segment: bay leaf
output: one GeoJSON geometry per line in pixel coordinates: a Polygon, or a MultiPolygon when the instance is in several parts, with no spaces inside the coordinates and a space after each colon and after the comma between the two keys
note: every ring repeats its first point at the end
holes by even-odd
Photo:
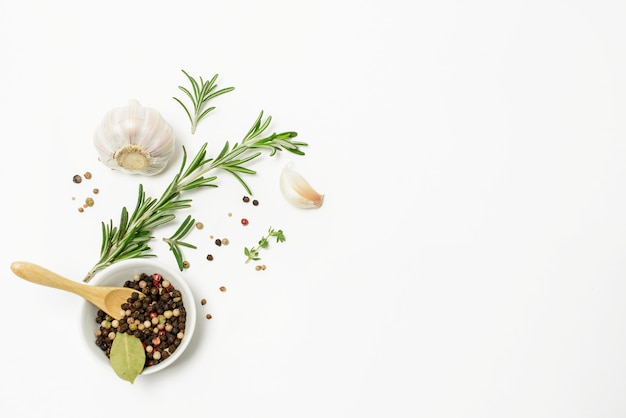
{"type": "Polygon", "coordinates": [[[121,378],[128,381],[132,384],[137,376],[141,373],[144,367],[146,356],[145,351],[141,342],[137,337],[122,332],[118,332],[112,344],[110,355],[110,362],[116,374],[121,378]]]}

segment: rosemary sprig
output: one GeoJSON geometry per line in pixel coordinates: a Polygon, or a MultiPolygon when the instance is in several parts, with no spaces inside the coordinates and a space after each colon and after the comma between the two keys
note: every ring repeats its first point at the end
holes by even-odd
{"type": "Polygon", "coordinates": [[[267,234],[260,239],[257,246],[249,248],[247,247],[244,248],[244,253],[248,259],[245,262],[247,263],[252,260],[256,261],[261,259],[259,256],[260,249],[264,249],[269,247],[269,240],[271,237],[275,237],[277,242],[284,242],[285,238],[284,234],[282,230],[276,230],[270,227],[267,234]]]}
{"type": "Polygon", "coordinates": [[[154,228],[173,221],[176,216],[172,213],[177,210],[191,207],[191,199],[180,199],[181,193],[204,187],[218,187],[215,183],[216,175],[204,176],[215,169],[222,169],[234,176],[249,194],[253,193],[242,177],[243,174],[253,175],[257,173],[245,165],[258,157],[265,151],[269,151],[269,156],[273,156],[279,151],[285,150],[297,155],[305,155],[301,148],[309,144],[293,140],[298,134],[291,131],[263,136],[271,121],[271,115],[264,119],[262,110],[242,141],[231,146],[228,140],[216,158],[206,158],[206,148],[208,144],[204,143],[193,159],[187,165],[187,152],[183,145],[183,158],[180,169],[159,199],[146,196],[141,183],[135,208],[131,214],[123,206],[119,226],[114,226],[112,221],[102,224],[102,242],[100,252],[100,258],[87,274],[83,281],[88,282],[98,271],[121,260],[135,258],[155,256],[147,252],[151,249],[147,244],[153,237],[152,232],[154,228]]]}
{"type": "Polygon", "coordinates": [[[187,107],[180,99],[173,97],[184,109],[191,123],[191,133],[195,134],[198,125],[209,113],[215,109],[215,106],[205,108],[208,101],[218,96],[234,90],[234,86],[214,91],[217,87],[216,81],[219,74],[215,74],[211,79],[206,81],[200,76],[198,81],[189,75],[186,71],[182,70],[185,75],[191,84],[191,91],[183,86],[178,87],[188,96],[192,103],[193,107],[193,113],[187,107]]]}
{"type": "Polygon", "coordinates": [[[184,267],[184,263],[182,251],[180,247],[182,246],[194,249],[198,248],[194,245],[181,240],[189,233],[195,222],[195,219],[188,215],[186,219],[185,219],[174,234],[168,238],[164,237],[163,240],[167,243],[175,258],[180,271],[183,271],[184,267]]]}

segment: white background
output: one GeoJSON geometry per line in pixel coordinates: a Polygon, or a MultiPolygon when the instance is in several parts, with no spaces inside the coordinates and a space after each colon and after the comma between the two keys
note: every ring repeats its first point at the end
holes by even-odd
{"type": "MultiPolygon", "coordinates": [[[[407,1],[337,0],[299,1],[14,1],[0,0],[0,76],[2,216],[2,316],[0,401],[13,418],[40,416],[54,411],[67,417],[130,415],[246,417],[622,417],[626,415],[625,261],[626,247],[626,3],[617,0],[407,1]],[[122,206],[133,207],[139,182],[152,197],[160,194],[182,162],[180,150],[164,174],[146,179],[111,171],[99,163],[90,138],[105,113],[133,98],[159,111],[176,130],[178,143],[193,151],[206,141],[213,154],[227,141],[239,142],[261,110],[273,118],[270,131],[296,131],[308,145],[305,157],[265,156],[252,164],[258,175],[246,178],[261,203],[257,208],[242,203],[243,189],[226,173],[217,173],[219,188],[191,193],[194,216],[206,226],[187,237],[200,248],[185,252],[192,266],[183,273],[195,293],[200,317],[192,346],[178,364],[159,374],[139,377],[132,386],[96,363],[81,341],[78,318],[83,301],[72,294],[27,283],[10,273],[12,260],[33,261],[79,282],[99,256],[100,222],[118,218],[122,206]],[[235,86],[235,91],[213,101],[217,108],[192,136],[182,108],[172,99],[186,83],[182,70],[206,79],[219,72],[219,87],[235,86]],[[326,197],[322,209],[310,211],[293,209],[280,195],[277,178],[288,160],[326,197]],[[261,253],[267,269],[259,273],[243,260],[242,247],[254,244],[270,225],[284,230],[287,240],[261,253]],[[80,214],[76,207],[97,186],[96,205],[80,214]],[[208,235],[230,237],[231,245],[217,249],[208,235]],[[71,176],[91,170],[93,178],[76,186],[71,176]],[[247,228],[237,224],[241,216],[251,219],[247,228]],[[210,252],[217,257],[211,264],[204,257],[210,252]]],[[[162,238],[172,231],[166,227],[156,231],[151,247],[165,265],[176,265],[162,238]]]]}

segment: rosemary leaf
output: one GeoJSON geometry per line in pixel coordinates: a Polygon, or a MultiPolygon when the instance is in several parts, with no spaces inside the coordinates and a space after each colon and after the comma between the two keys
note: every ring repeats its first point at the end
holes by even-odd
{"type": "Polygon", "coordinates": [[[178,266],[181,271],[183,270],[184,266],[183,254],[180,248],[182,246],[194,249],[198,248],[194,245],[186,242],[181,241],[190,231],[196,221],[189,214],[173,235],[168,238],[162,238],[168,245],[174,256],[178,266]]]}
{"type": "Polygon", "coordinates": [[[193,106],[193,111],[189,110],[187,106],[179,99],[175,97],[172,98],[179,103],[183,108],[191,123],[191,133],[195,134],[198,125],[209,113],[215,109],[215,106],[205,108],[208,101],[218,96],[234,90],[234,86],[214,91],[217,87],[216,81],[218,76],[216,73],[209,81],[204,81],[200,76],[198,82],[185,71],[182,70],[192,86],[192,92],[180,85],[179,89],[184,92],[186,96],[190,99],[193,106]]]}

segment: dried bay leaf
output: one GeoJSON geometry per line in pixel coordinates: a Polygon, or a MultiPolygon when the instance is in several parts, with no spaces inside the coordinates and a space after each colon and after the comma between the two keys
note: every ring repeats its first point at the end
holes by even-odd
{"type": "Polygon", "coordinates": [[[132,384],[137,376],[141,373],[144,367],[146,356],[145,351],[141,342],[137,337],[124,333],[118,332],[112,344],[110,354],[110,362],[116,374],[121,378],[128,381],[132,384]]]}

